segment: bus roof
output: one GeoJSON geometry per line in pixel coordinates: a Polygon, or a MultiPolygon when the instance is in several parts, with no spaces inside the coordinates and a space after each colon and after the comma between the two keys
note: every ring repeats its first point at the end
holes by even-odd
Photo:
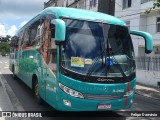
{"type": "Polygon", "coordinates": [[[23,27],[19,30],[21,31],[21,30],[26,28],[33,23],[38,20],[38,19],[46,14],[51,14],[55,16],[55,18],[65,17],[70,18],[80,19],[84,20],[95,21],[101,21],[111,24],[119,25],[124,26],[126,26],[125,22],[113,16],[98,12],[95,12],[87,10],[74,8],[57,7],[49,7],[40,12],[37,16],[32,19],[23,27]]]}

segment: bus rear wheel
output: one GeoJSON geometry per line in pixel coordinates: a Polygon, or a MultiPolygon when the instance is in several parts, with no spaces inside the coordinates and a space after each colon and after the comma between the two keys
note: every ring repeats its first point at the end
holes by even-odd
{"type": "Polygon", "coordinates": [[[43,102],[42,98],[39,96],[39,88],[38,79],[35,80],[34,89],[34,94],[36,101],[38,104],[42,104],[43,102]]]}

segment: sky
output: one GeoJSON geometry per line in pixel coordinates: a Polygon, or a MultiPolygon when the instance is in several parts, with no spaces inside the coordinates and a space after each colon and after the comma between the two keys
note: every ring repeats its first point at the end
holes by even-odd
{"type": "Polygon", "coordinates": [[[19,29],[24,25],[31,19],[36,16],[39,12],[43,10],[44,6],[44,2],[50,1],[48,0],[0,0],[0,36],[6,37],[5,36],[7,35],[14,36],[14,35],[17,31],[19,29]]]}

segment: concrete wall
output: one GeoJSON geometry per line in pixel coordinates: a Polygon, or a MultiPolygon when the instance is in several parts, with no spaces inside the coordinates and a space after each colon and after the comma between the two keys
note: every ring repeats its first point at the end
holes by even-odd
{"type": "Polygon", "coordinates": [[[98,11],[98,6],[99,0],[96,1],[96,6],[91,6],[90,8],[90,1],[93,1],[91,0],[86,0],[87,8],[86,9],[94,11],[98,11]]]}
{"type": "Polygon", "coordinates": [[[152,86],[157,87],[157,82],[160,82],[160,72],[158,71],[151,71],[141,70],[137,70],[136,74],[137,76],[137,82],[139,82],[139,83],[152,86]]]}
{"type": "Polygon", "coordinates": [[[116,0],[115,5],[115,16],[119,18],[123,18],[122,19],[127,17],[129,14],[129,16],[134,17],[130,15],[133,15],[139,13],[140,7],[141,7],[140,4],[140,0],[132,0],[132,4],[131,7],[124,9],[123,8],[123,0],[116,0]]]}

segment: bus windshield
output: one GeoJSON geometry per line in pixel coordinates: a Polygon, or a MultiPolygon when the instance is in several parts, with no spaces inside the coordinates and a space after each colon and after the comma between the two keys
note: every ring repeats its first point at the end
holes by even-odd
{"type": "Polygon", "coordinates": [[[90,74],[91,76],[114,77],[122,77],[125,73],[125,76],[128,76],[133,73],[135,69],[134,52],[131,38],[127,27],[126,26],[122,26],[104,23],[88,21],[69,19],[65,19],[66,25],[66,36],[65,43],[62,47],[61,54],[61,64],[62,68],[63,68],[78,74],[86,75],[90,74]],[[122,73],[123,70],[123,74],[122,73]]]}

